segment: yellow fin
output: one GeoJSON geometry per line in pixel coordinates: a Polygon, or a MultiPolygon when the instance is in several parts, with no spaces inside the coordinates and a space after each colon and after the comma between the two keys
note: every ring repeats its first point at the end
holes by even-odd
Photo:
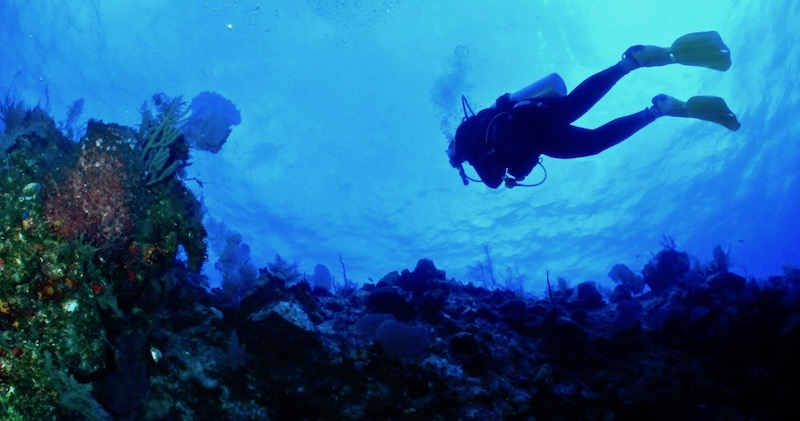
{"type": "Polygon", "coordinates": [[[687,34],[675,40],[671,47],[672,56],[676,62],[686,65],[704,67],[716,70],[723,71],[727,70],[731,65],[730,51],[716,31],[707,31],[687,34]]]}
{"type": "Polygon", "coordinates": [[[741,126],[736,116],[729,108],[723,99],[719,97],[709,96],[696,96],[689,99],[686,103],[686,110],[689,117],[717,123],[733,131],[738,130],[741,126]]]}

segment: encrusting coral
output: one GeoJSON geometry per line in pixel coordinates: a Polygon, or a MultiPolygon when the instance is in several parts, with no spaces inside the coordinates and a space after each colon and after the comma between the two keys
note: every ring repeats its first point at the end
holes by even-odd
{"type": "Polygon", "coordinates": [[[105,252],[117,252],[128,244],[135,228],[135,218],[144,206],[143,199],[147,197],[141,178],[141,162],[130,139],[125,138],[125,130],[119,127],[105,125],[95,121],[90,121],[86,135],[80,143],[78,155],[74,161],[63,169],[62,173],[50,178],[45,188],[44,206],[45,216],[59,235],[66,240],[83,240],[105,252]]]}

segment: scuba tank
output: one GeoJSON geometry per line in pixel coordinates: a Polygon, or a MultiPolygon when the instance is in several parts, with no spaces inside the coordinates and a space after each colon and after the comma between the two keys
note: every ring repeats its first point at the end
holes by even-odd
{"type": "Polygon", "coordinates": [[[508,99],[512,102],[515,102],[537,98],[554,97],[560,96],[561,97],[566,96],[567,92],[565,83],[558,73],[553,73],[509,95],[508,99]]]}

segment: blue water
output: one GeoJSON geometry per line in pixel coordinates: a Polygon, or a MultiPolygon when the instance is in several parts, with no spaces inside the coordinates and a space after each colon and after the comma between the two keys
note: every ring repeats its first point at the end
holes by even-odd
{"type": "MultiPolygon", "coordinates": [[[[90,117],[136,126],[139,105],[157,91],[189,100],[201,91],[215,91],[235,102],[243,118],[219,154],[195,151],[187,176],[203,180],[203,187],[191,183],[212,218],[241,233],[256,266],[265,266],[277,253],[310,274],[317,263],[324,263],[341,279],[340,253],[350,279],[362,282],[414,265],[419,258],[430,258],[450,275],[469,282],[469,267],[482,260],[487,246],[497,273],[525,277],[527,289],[540,292],[547,272],[577,282],[588,280],[608,282],[607,271],[618,262],[639,270],[666,237],[704,262],[717,244],[729,249],[734,272],[754,277],[780,273],[784,264],[800,265],[798,162],[800,158],[800,126],[797,122],[800,32],[793,29],[800,18],[800,3],[793,1],[678,1],[651,3],[618,0],[605,2],[497,1],[269,1],[108,1],[60,2],[5,0],[0,3],[0,88],[31,104],[49,102],[57,121],[76,98],[85,98],[84,120],[90,117]],[[544,159],[550,176],[542,187],[491,190],[474,182],[465,188],[445,157],[446,137],[461,122],[460,95],[466,93],[475,108],[489,107],[500,93],[512,92],[549,73],[560,72],[570,88],[614,62],[632,44],[667,45],[685,32],[718,30],[732,50],[733,66],[727,73],[677,66],[638,70],[628,76],[578,124],[591,128],[648,106],[653,95],[664,92],[682,99],[699,94],[723,96],[739,117],[743,128],[734,133],[709,123],[663,118],[622,144],[594,157],[571,160],[544,159]]],[[[219,252],[221,232],[211,231],[212,251],[219,252]]],[[[205,271],[214,280],[214,252],[205,271]]]]}

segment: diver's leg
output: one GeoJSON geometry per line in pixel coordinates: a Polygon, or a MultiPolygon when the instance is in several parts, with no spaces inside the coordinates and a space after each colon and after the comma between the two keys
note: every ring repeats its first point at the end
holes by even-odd
{"type": "Polygon", "coordinates": [[[674,62],[669,49],[660,47],[639,45],[630,48],[623,54],[623,58],[616,64],[586,79],[565,97],[544,99],[543,102],[553,109],[552,117],[561,123],[570,124],[582,116],[602,98],[624,76],[637,68],[659,66],[674,62]]]}
{"type": "Polygon", "coordinates": [[[551,110],[550,115],[561,124],[570,124],[582,116],[604,96],[624,76],[634,68],[628,59],[624,59],[616,64],[586,79],[565,97],[555,98],[548,98],[542,101],[551,110]]]}
{"type": "Polygon", "coordinates": [[[634,114],[619,118],[593,130],[571,126],[547,134],[542,140],[541,153],[554,158],[576,158],[594,155],[607,149],[621,142],[654,121],[659,114],[651,108],[649,108],[634,114]]]}

